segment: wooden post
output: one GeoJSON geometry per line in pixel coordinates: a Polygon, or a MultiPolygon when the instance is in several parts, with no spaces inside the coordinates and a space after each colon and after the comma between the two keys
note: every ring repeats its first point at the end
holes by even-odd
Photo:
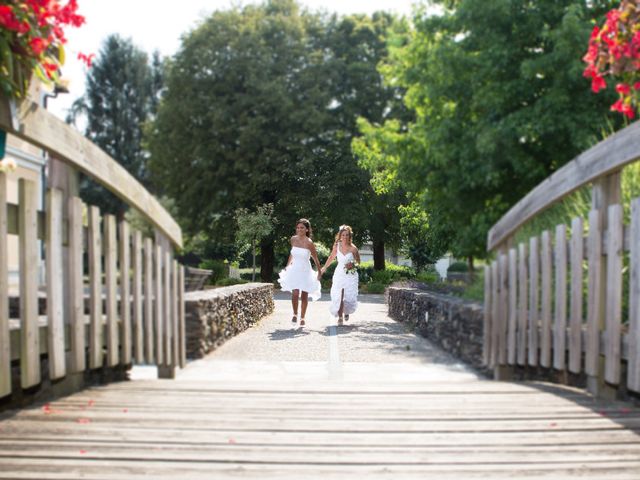
{"type": "Polygon", "coordinates": [[[6,175],[0,171],[0,398],[11,393],[12,384],[11,380],[10,349],[9,312],[8,265],[8,255],[7,240],[8,224],[6,199],[7,197],[7,182],[6,175]]]}
{"type": "MultiPolygon", "coordinates": [[[[600,226],[603,231],[609,230],[609,213],[608,206],[621,203],[621,172],[618,171],[601,178],[593,184],[592,195],[592,209],[597,211],[600,226]]],[[[597,310],[591,313],[595,316],[594,321],[597,325],[597,332],[593,332],[597,338],[592,340],[599,342],[600,335],[605,329],[606,314],[605,316],[606,301],[608,260],[606,256],[601,255],[599,278],[595,283],[598,288],[592,293],[599,298],[593,300],[597,310]]],[[[587,380],[587,390],[595,396],[606,398],[615,398],[617,390],[604,383],[604,358],[599,354],[595,374],[589,374],[587,380]]],[[[603,245],[602,252],[606,251],[607,247],[603,245]]]]}

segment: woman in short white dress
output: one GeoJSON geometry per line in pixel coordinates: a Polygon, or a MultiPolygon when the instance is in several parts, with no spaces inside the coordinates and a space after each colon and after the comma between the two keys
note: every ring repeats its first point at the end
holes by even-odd
{"type": "Polygon", "coordinates": [[[359,276],[355,266],[360,263],[359,251],[352,242],[353,233],[351,227],[347,225],[342,225],[339,229],[333,249],[324,266],[321,272],[324,273],[329,265],[335,260],[339,261],[332,278],[330,313],[334,316],[338,316],[338,324],[343,324],[343,319],[348,321],[350,314],[354,313],[357,307],[358,286],[359,276]]]}
{"type": "Polygon", "coordinates": [[[301,298],[301,311],[300,326],[305,326],[305,317],[309,296],[313,302],[321,297],[320,281],[321,276],[320,265],[314,243],[311,239],[312,233],[310,222],[303,218],[296,222],[296,235],[290,238],[291,250],[286,268],[279,273],[279,282],[283,291],[291,291],[293,312],[292,322],[296,324],[298,313],[298,299],[301,298]],[[317,275],[313,270],[309,261],[312,257],[318,271],[317,275]]]}

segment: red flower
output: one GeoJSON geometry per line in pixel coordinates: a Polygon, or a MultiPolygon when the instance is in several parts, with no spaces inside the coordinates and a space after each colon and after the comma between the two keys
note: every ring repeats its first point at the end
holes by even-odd
{"type": "Polygon", "coordinates": [[[606,83],[603,77],[599,75],[594,75],[592,81],[592,92],[597,93],[601,90],[606,88],[606,83]]]}
{"type": "Polygon", "coordinates": [[[42,38],[38,37],[35,37],[31,39],[29,43],[34,54],[37,56],[41,55],[43,51],[48,47],[47,43],[42,38]]]}
{"type": "Polygon", "coordinates": [[[630,86],[624,83],[618,83],[616,86],[616,91],[619,93],[623,95],[627,95],[631,92],[630,86]]]}

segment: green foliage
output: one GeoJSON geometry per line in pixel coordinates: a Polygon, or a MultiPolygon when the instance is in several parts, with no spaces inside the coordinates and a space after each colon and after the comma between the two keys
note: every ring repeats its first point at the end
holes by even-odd
{"type": "MultiPolygon", "coordinates": [[[[130,39],[124,39],[116,34],[107,37],[92,67],[87,73],[86,84],[86,93],[73,104],[68,121],[73,122],[82,117],[87,121],[85,136],[101,148],[121,165],[139,181],[148,187],[147,154],[141,142],[145,123],[154,113],[158,95],[162,85],[161,62],[156,54],[151,66],[147,54],[135,47],[130,39]]],[[[81,195],[84,201],[100,207],[103,212],[122,215],[127,207],[122,201],[87,177],[81,179],[81,195]]]]}
{"type": "Polygon", "coordinates": [[[478,302],[484,302],[484,269],[478,269],[474,274],[471,284],[465,286],[461,296],[466,299],[472,300],[478,302]]]}
{"type": "Polygon", "coordinates": [[[367,293],[376,294],[381,294],[385,292],[386,284],[382,283],[367,283],[365,287],[367,293]]]}
{"type": "Polygon", "coordinates": [[[451,264],[450,264],[447,270],[449,272],[468,272],[469,268],[468,269],[468,264],[465,262],[455,262],[451,264]]]}
{"type": "Polygon", "coordinates": [[[213,271],[209,279],[209,284],[218,284],[219,281],[223,279],[228,278],[228,263],[224,260],[210,259],[202,261],[198,268],[200,268],[213,271]]]}
{"type": "Polygon", "coordinates": [[[248,283],[248,280],[242,279],[233,278],[225,277],[227,278],[222,278],[215,282],[216,287],[217,286],[229,286],[239,284],[244,284],[248,283]]]}
{"type": "Polygon", "coordinates": [[[485,256],[486,232],[506,210],[551,173],[591,145],[600,131],[608,127],[604,114],[611,99],[591,94],[589,82],[582,78],[582,58],[592,25],[591,18],[604,12],[603,2],[540,0],[529,2],[463,0],[456,2],[434,2],[448,7],[441,16],[417,15],[413,32],[395,31],[391,41],[402,46],[391,48],[391,61],[382,67],[386,78],[407,89],[405,103],[416,115],[415,121],[404,123],[389,121],[380,126],[361,123],[367,149],[359,156],[380,183],[390,189],[400,186],[418,200],[428,215],[428,225],[457,257],[485,256]]]}
{"type": "Polygon", "coordinates": [[[432,272],[422,272],[417,274],[415,279],[420,282],[430,284],[437,283],[441,283],[441,280],[439,274],[432,272]]]}

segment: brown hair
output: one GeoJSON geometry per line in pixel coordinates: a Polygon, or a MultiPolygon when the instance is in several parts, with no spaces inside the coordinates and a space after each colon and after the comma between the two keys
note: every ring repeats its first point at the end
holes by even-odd
{"type": "Polygon", "coordinates": [[[296,225],[301,224],[303,224],[307,230],[306,235],[307,237],[312,238],[312,230],[311,225],[308,219],[304,218],[300,218],[296,223],[296,225]]]}
{"type": "Polygon", "coordinates": [[[349,244],[353,244],[352,243],[353,232],[351,227],[347,225],[341,225],[335,238],[336,243],[339,243],[341,234],[343,231],[347,231],[349,235],[349,244]]]}

